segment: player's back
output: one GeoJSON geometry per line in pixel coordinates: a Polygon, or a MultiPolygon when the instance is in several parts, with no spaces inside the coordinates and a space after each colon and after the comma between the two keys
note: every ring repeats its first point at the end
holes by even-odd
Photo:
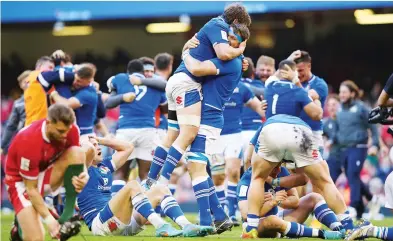
{"type": "Polygon", "coordinates": [[[28,88],[24,91],[25,111],[26,115],[25,126],[29,125],[34,121],[46,118],[48,109],[47,95],[46,95],[45,91],[37,79],[40,73],[39,71],[32,71],[28,77],[28,88]]]}
{"type": "Polygon", "coordinates": [[[20,130],[14,138],[10,146],[7,158],[5,174],[15,177],[13,181],[22,181],[21,174],[27,175],[32,174],[37,174],[44,170],[60,156],[66,148],[78,142],[79,145],[79,134],[76,126],[74,124],[68,134],[67,139],[65,143],[51,142],[49,140],[45,133],[46,119],[36,121],[20,130]],[[31,162],[40,162],[34,165],[38,167],[38,169],[33,169],[33,163],[31,162]]]}
{"type": "MultiPolygon", "coordinates": [[[[190,49],[190,55],[195,58],[201,61],[212,59],[217,57],[214,49],[214,45],[221,43],[228,43],[227,33],[229,29],[229,24],[226,23],[222,17],[213,18],[202,27],[197,34],[197,37],[200,43],[198,47],[190,49]]],[[[183,61],[182,61],[180,65],[176,70],[175,73],[184,72],[194,80],[198,82],[202,81],[204,77],[197,77],[192,75],[187,69],[183,61]]]]}
{"type": "Polygon", "coordinates": [[[76,120],[81,132],[81,135],[86,134],[94,132],[93,131],[94,122],[96,118],[98,99],[96,90],[94,86],[90,85],[90,86],[79,89],[74,92],[74,96],[80,101],[82,107],[75,109],[76,120]]]}
{"type": "Polygon", "coordinates": [[[228,61],[223,61],[216,58],[211,60],[216,66],[220,71],[220,76],[210,76],[206,77],[204,81],[202,86],[203,100],[201,124],[205,124],[211,126],[219,128],[223,128],[223,112],[225,107],[225,103],[229,100],[233,92],[237,86],[240,81],[242,72],[242,60],[240,56],[236,58],[228,61]]]}
{"type": "Polygon", "coordinates": [[[101,211],[110,200],[111,198],[111,188],[113,179],[112,172],[114,171],[113,167],[111,163],[111,157],[107,157],[100,163],[96,167],[92,166],[88,168],[89,180],[88,182],[82,191],[78,196],[78,206],[85,222],[90,229],[93,220],[96,216],[99,211],[101,211]]]}
{"type": "Polygon", "coordinates": [[[166,104],[166,98],[165,93],[155,89],[145,86],[141,85],[139,86],[134,86],[135,90],[136,96],[135,100],[131,103],[124,103],[120,105],[119,129],[132,128],[155,128],[155,113],[157,108],[161,105],[166,104]]]}
{"type": "Polygon", "coordinates": [[[225,107],[223,115],[224,115],[224,127],[221,133],[221,135],[237,133],[241,132],[242,128],[241,123],[241,118],[242,112],[244,108],[244,104],[251,100],[254,96],[250,89],[243,83],[239,82],[237,87],[234,89],[233,93],[230,97],[229,101],[225,103],[225,107]]]}
{"type": "MultiPolygon", "coordinates": [[[[307,92],[310,88],[311,89],[315,90],[318,94],[321,102],[322,108],[323,108],[328,95],[328,88],[327,84],[324,79],[321,78],[317,76],[313,75],[313,76],[310,81],[306,82],[308,83],[303,83],[303,86],[307,92]]],[[[310,127],[311,127],[313,131],[322,131],[323,127],[322,126],[322,121],[318,121],[312,120],[303,110],[300,116],[310,127]]]]}
{"type": "MultiPolygon", "coordinates": [[[[247,130],[257,130],[262,122],[262,119],[260,115],[250,108],[246,106],[243,108],[242,117],[242,130],[246,131],[247,130]]],[[[253,86],[259,88],[264,88],[264,84],[261,80],[242,79],[242,82],[246,84],[247,85],[253,86]]]]}
{"type": "Polygon", "coordinates": [[[279,80],[270,82],[266,87],[265,92],[265,98],[268,104],[266,112],[266,118],[268,119],[273,116],[279,114],[289,115],[299,117],[305,105],[310,104],[311,100],[308,96],[307,92],[303,89],[293,84],[292,82],[284,80],[279,80]]]}

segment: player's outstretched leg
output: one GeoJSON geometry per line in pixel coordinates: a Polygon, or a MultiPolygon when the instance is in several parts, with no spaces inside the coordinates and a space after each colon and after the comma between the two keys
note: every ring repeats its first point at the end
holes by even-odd
{"type": "Polygon", "coordinates": [[[260,211],[263,205],[264,201],[264,196],[260,194],[265,192],[264,186],[266,179],[274,168],[276,166],[280,163],[278,162],[270,162],[262,158],[257,154],[254,153],[252,157],[252,175],[251,182],[248,193],[248,203],[247,226],[242,235],[243,238],[257,238],[257,228],[259,223],[260,217],[260,211]]]}
{"type": "Polygon", "coordinates": [[[312,165],[304,167],[304,171],[310,179],[312,184],[315,191],[322,195],[328,205],[336,214],[339,220],[343,224],[344,229],[349,230],[353,228],[353,221],[350,217],[343,197],[333,182],[327,170],[327,165],[325,161],[323,161],[312,165]]]}
{"type": "Polygon", "coordinates": [[[163,220],[159,215],[154,212],[152,205],[146,196],[142,193],[142,188],[137,181],[130,181],[111,199],[108,205],[110,212],[114,216],[122,222],[126,224],[130,223],[133,210],[134,210],[140,214],[152,224],[156,229],[156,236],[163,237],[173,237],[181,235],[182,231],[174,229],[171,225],[163,220]]]}
{"type": "Polygon", "coordinates": [[[370,222],[366,221],[362,221],[364,222],[350,232],[346,236],[345,240],[349,241],[358,240],[362,240],[366,238],[376,238],[384,240],[393,240],[393,227],[379,227],[373,226],[370,222]]]}
{"type": "Polygon", "coordinates": [[[342,239],[342,234],[337,231],[330,231],[318,229],[311,228],[303,225],[296,222],[291,222],[285,221],[274,215],[271,215],[261,220],[259,224],[258,231],[258,237],[268,237],[273,234],[280,233],[284,236],[291,238],[311,237],[324,239],[328,239],[333,240],[342,239]]]}

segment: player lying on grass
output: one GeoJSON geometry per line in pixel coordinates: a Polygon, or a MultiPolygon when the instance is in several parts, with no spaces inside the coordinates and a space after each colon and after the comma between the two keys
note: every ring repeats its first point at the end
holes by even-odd
{"type": "Polygon", "coordinates": [[[78,206],[85,222],[94,235],[122,235],[127,236],[134,235],[143,230],[142,227],[147,220],[156,228],[156,236],[163,237],[173,237],[182,235],[187,236],[204,236],[214,231],[211,227],[204,227],[192,224],[186,219],[183,213],[167,187],[160,185],[155,186],[144,194],[142,188],[137,181],[130,181],[114,195],[112,196],[111,189],[113,177],[112,173],[126,162],[128,157],[132,152],[134,148],[132,144],[111,138],[90,137],[89,142],[95,146],[96,154],[93,160],[87,160],[88,171],[90,176],[89,181],[84,189],[78,196],[78,206]],[[155,213],[153,208],[160,203],[166,215],[176,222],[183,230],[178,230],[174,228],[155,213]],[[117,151],[113,156],[103,159],[100,145],[104,145],[117,151]]]}
{"type": "MultiPolygon", "coordinates": [[[[279,166],[274,168],[265,184],[265,190],[267,191],[264,195],[265,202],[260,212],[261,217],[258,228],[258,237],[277,237],[277,233],[281,233],[283,236],[292,237],[318,237],[324,239],[341,239],[343,233],[339,232],[343,227],[332,210],[328,207],[322,196],[316,193],[311,193],[299,199],[296,189],[294,187],[305,184],[308,180],[304,174],[296,174],[290,175],[287,169],[279,166]],[[307,227],[302,225],[313,211],[320,222],[324,224],[329,228],[336,231],[326,231],[307,227]],[[279,212],[278,207],[285,209],[279,212]]],[[[248,191],[250,184],[252,171],[250,167],[243,176],[238,185],[237,194],[239,203],[239,207],[243,220],[247,220],[248,203],[247,198],[248,191]]],[[[254,152],[258,137],[262,126],[251,141],[249,148],[249,152],[254,152]]]]}

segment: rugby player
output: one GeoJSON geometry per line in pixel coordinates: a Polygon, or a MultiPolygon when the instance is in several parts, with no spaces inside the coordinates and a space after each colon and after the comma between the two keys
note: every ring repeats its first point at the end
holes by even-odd
{"type": "Polygon", "coordinates": [[[217,195],[220,200],[220,203],[223,204],[222,199],[225,198],[225,179],[228,178],[227,183],[226,198],[228,202],[228,214],[234,223],[235,226],[240,226],[235,216],[237,208],[236,190],[237,184],[240,179],[241,162],[243,153],[242,148],[242,137],[241,132],[242,128],[241,123],[241,114],[245,106],[249,107],[258,114],[261,120],[264,115],[264,111],[261,103],[248,87],[244,83],[239,82],[228,102],[225,103],[225,108],[223,113],[224,119],[224,125],[217,143],[214,156],[210,164],[212,177],[216,187],[217,195]]]}
{"type": "MultiPolygon", "coordinates": [[[[329,232],[304,227],[303,232],[297,232],[297,228],[306,220],[311,212],[314,211],[316,217],[329,228],[333,230],[339,231],[342,227],[335,214],[328,207],[322,196],[316,193],[311,193],[299,199],[295,187],[307,183],[308,179],[306,175],[302,173],[292,174],[290,175],[287,169],[283,167],[277,166],[272,171],[266,181],[265,186],[266,191],[265,196],[266,202],[261,210],[261,218],[258,228],[258,237],[276,237],[277,231],[289,237],[312,236],[328,239],[338,239],[343,237],[340,232],[329,232]],[[279,212],[278,207],[285,209],[279,212]]],[[[248,191],[250,184],[252,172],[251,167],[242,177],[237,188],[237,195],[239,203],[239,207],[243,220],[247,220],[248,203],[247,198],[248,191]]],[[[262,129],[262,125],[256,133],[249,145],[249,151],[253,153],[255,149],[258,150],[257,143],[258,138],[262,129]]],[[[247,225],[246,221],[243,226],[247,225]]]]}
{"type": "MultiPolygon", "coordinates": [[[[241,79],[242,67],[242,59],[239,57],[229,61],[224,61],[217,59],[207,60],[202,62],[194,58],[185,50],[182,57],[187,68],[194,76],[206,76],[202,86],[204,97],[202,104],[201,125],[197,136],[193,142],[186,158],[188,162],[188,170],[191,176],[193,188],[196,195],[200,213],[201,225],[210,225],[212,222],[210,208],[214,216],[214,223],[218,233],[221,233],[232,228],[233,224],[223,210],[217,197],[212,179],[209,176],[206,170],[206,166],[215,152],[216,143],[224,124],[223,111],[225,103],[227,102],[241,79]],[[218,73],[220,75],[213,75],[218,73]]],[[[232,24],[228,33],[228,39],[232,47],[237,47],[242,43],[249,38],[249,29],[244,25],[232,24]]],[[[167,170],[164,165],[163,175],[168,175],[167,170]]],[[[181,153],[178,152],[175,158],[181,158],[181,153]]]]}
{"type": "Polygon", "coordinates": [[[120,100],[124,100],[124,95],[128,95],[131,93],[130,99],[125,103],[120,104],[120,108],[119,127],[116,132],[116,138],[133,143],[135,147],[135,149],[128,160],[137,159],[139,170],[139,178],[141,181],[146,179],[153,157],[154,143],[156,136],[155,122],[154,118],[156,109],[159,107],[164,107],[167,103],[165,93],[153,88],[143,85],[137,85],[133,86],[130,81],[130,75],[136,76],[142,79],[146,78],[143,76],[144,68],[142,61],[138,60],[133,60],[128,63],[127,69],[128,73],[119,74],[108,80],[109,85],[115,94],[112,98],[119,98],[120,100]]]}
{"type": "MultiPolygon", "coordinates": [[[[244,72],[242,80],[248,87],[253,88],[257,88],[263,90],[265,85],[265,81],[275,72],[275,60],[271,57],[263,55],[259,57],[257,64],[257,71],[255,76],[254,72],[255,68],[252,61],[248,60],[249,64],[248,70],[244,72]]],[[[245,158],[248,155],[247,150],[249,142],[255,134],[262,122],[262,119],[258,113],[246,106],[242,112],[242,128],[243,152],[245,158]]],[[[258,98],[262,98],[261,97],[254,92],[258,98]]]]}
{"type": "MultiPolygon", "coordinates": [[[[48,110],[48,118],[34,122],[20,131],[12,141],[6,163],[6,174],[5,181],[10,199],[15,211],[18,225],[22,234],[22,240],[44,240],[45,235],[41,220],[46,224],[51,237],[58,237],[59,234],[60,224],[50,213],[44,202],[43,196],[47,194],[58,192],[63,183],[66,188],[66,195],[73,210],[76,196],[75,192],[80,192],[86,184],[88,180],[88,174],[83,169],[86,157],[85,152],[79,145],[79,132],[77,127],[74,123],[75,119],[74,113],[72,109],[60,104],[54,104],[48,110]],[[74,168],[76,164],[83,168],[79,170],[74,168]]],[[[73,213],[65,213],[70,217],[73,213]]]]}
{"type": "MultiPolygon", "coordinates": [[[[81,139],[86,139],[89,135],[93,134],[94,124],[97,116],[97,112],[98,98],[97,92],[94,86],[90,84],[89,86],[77,89],[72,92],[72,97],[68,98],[60,95],[57,91],[52,91],[50,95],[51,99],[56,103],[60,103],[68,106],[73,109],[74,109],[76,117],[76,121],[80,131],[81,139]]],[[[95,72],[93,68],[89,68],[82,72],[81,70],[80,73],[82,78],[89,78],[92,82],[94,77],[95,72]]]]}
{"type": "Polygon", "coordinates": [[[258,235],[257,229],[259,222],[260,214],[260,210],[263,205],[263,197],[257,194],[264,193],[264,184],[271,171],[275,168],[282,159],[288,159],[294,161],[297,168],[303,170],[310,179],[314,187],[317,187],[329,205],[338,215],[341,220],[340,215],[344,216],[346,209],[344,202],[342,210],[334,210],[333,207],[338,205],[333,203],[337,203],[342,198],[324,166],[317,164],[323,160],[318,149],[318,145],[314,140],[311,128],[303,121],[298,117],[303,110],[310,116],[312,120],[321,120],[323,112],[319,99],[315,98],[311,99],[303,88],[297,88],[291,81],[299,82],[296,79],[296,64],[290,60],[284,60],[279,64],[279,69],[285,69],[290,66],[291,72],[291,76],[287,79],[281,80],[275,76],[268,80],[266,84],[265,97],[268,103],[268,107],[266,115],[268,119],[263,128],[258,140],[258,150],[257,155],[253,155],[252,160],[252,178],[248,198],[249,209],[247,218],[248,226],[243,232],[243,237],[248,238],[256,238],[258,235]],[[286,139],[276,138],[279,136],[286,136],[286,139]]]}
{"type": "MultiPolygon", "coordinates": [[[[193,141],[197,135],[201,120],[201,102],[202,98],[201,89],[201,82],[203,78],[198,77],[190,72],[183,61],[170,79],[166,88],[166,92],[168,99],[168,132],[166,138],[156,149],[154,155],[154,161],[149,172],[149,181],[146,185],[150,185],[157,179],[163,166],[164,168],[159,179],[161,183],[168,183],[170,176],[186,149],[193,141]]],[[[245,42],[236,48],[229,45],[228,37],[229,25],[233,23],[245,24],[248,27],[251,23],[251,19],[244,6],[234,3],[227,6],[221,16],[212,19],[201,28],[197,35],[200,45],[196,48],[190,50],[190,55],[200,61],[203,61],[215,58],[222,60],[229,60],[234,59],[242,54],[246,46],[245,42]]],[[[213,75],[218,74],[215,71],[213,75]]]]}
{"type": "Polygon", "coordinates": [[[74,73],[68,72],[63,69],[59,69],[58,71],[53,71],[54,67],[54,62],[49,56],[44,56],[37,60],[35,71],[32,71],[28,77],[28,86],[24,93],[25,108],[26,116],[25,126],[30,125],[33,121],[40,120],[47,117],[48,108],[49,104],[47,100],[47,94],[55,84],[60,84],[62,83],[69,86],[72,86],[76,89],[88,86],[91,82],[91,78],[85,78],[81,73],[92,66],[88,64],[81,65],[79,69],[74,73]]]}
{"type": "Polygon", "coordinates": [[[130,181],[114,193],[112,193],[112,182],[113,178],[112,173],[124,164],[134,149],[132,144],[112,138],[103,138],[91,136],[89,140],[94,146],[96,150],[96,154],[92,160],[87,160],[88,170],[90,178],[86,186],[78,196],[78,206],[85,222],[93,234],[102,236],[115,235],[131,236],[143,231],[143,226],[147,220],[156,227],[156,236],[161,237],[173,237],[183,235],[187,237],[196,236],[204,236],[213,231],[212,227],[203,227],[191,224],[185,217],[179,206],[170,194],[169,188],[159,185],[153,187],[145,194],[137,181],[130,181]],[[182,227],[183,231],[174,229],[170,224],[166,222],[154,212],[153,208],[160,203],[162,205],[164,212],[182,227]],[[100,145],[106,146],[115,150],[117,152],[112,156],[103,159],[100,145]]]}

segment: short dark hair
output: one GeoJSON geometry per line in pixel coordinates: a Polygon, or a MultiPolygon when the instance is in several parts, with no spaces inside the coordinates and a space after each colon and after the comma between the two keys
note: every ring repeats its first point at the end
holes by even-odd
{"type": "Polygon", "coordinates": [[[90,63],[83,63],[80,68],[76,72],[79,77],[85,79],[90,79],[94,77],[96,70],[96,66],[90,63]]]}
{"type": "Polygon", "coordinates": [[[140,57],[139,59],[142,63],[143,65],[147,64],[154,65],[155,63],[155,62],[152,58],[144,56],[145,57],[140,57]]]}
{"type": "Polygon", "coordinates": [[[172,55],[168,53],[160,53],[156,55],[154,59],[155,63],[155,65],[156,69],[161,70],[165,70],[169,68],[169,66],[173,64],[173,59],[174,59],[172,55]]]}
{"type": "Polygon", "coordinates": [[[296,64],[304,62],[305,63],[311,63],[311,59],[312,60],[310,55],[307,51],[303,51],[302,49],[301,53],[301,57],[296,59],[295,62],[296,64]]]}
{"type": "Polygon", "coordinates": [[[48,120],[54,123],[63,122],[67,127],[75,122],[75,116],[74,112],[71,108],[67,106],[62,104],[57,103],[52,105],[51,105],[48,110],[48,120]]]}
{"type": "Polygon", "coordinates": [[[243,24],[231,24],[231,26],[233,29],[233,31],[241,36],[243,40],[244,41],[248,39],[249,39],[250,35],[250,32],[247,26],[243,24]]]}
{"type": "Polygon", "coordinates": [[[247,70],[243,72],[243,78],[253,78],[254,73],[255,71],[255,67],[253,62],[251,58],[247,57],[244,58],[248,61],[249,65],[248,69],[247,70]]]}
{"type": "Polygon", "coordinates": [[[143,73],[144,69],[143,67],[143,63],[142,61],[138,59],[136,59],[129,61],[129,62],[127,66],[127,71],[129,74],[136,73],[143,73]]]}
{"type": "Polygon", "coordinates": [[[286,60],[288,59],[281,61],[279,64],[278,69],[284,69],[284,66],[287,65],[292,69],[296,69],[296,63],[294,61],[290,60],[286,60]]]}
{"type": "Polygon", "coordinates": [[[52,58],[48,56],[43,56],[39,58],[36,63],[35,67],[37,68],[42,65],[46,62],[50,62],[54,64],[54,62],[52,58]]]}
{"type": "Polygon", "coordinates": [[[238,3],[231,3],[233,4],[229,4],[224,10],[223,17],[226,23],[231,24],[235,21],[236,19],[239,24],[245,24],[246,26],[250,26],[251,24],[251,18],[246,9],[242,4],[238,3]]]}

